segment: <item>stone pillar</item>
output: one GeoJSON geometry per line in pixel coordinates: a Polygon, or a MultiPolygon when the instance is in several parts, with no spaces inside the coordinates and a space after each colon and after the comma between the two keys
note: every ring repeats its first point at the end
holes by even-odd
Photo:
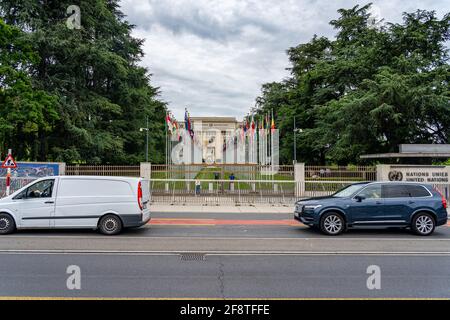
{"type": "Polygon", "coordinates": [[[151,163],[140,163],[140,177],[150,180],[151,178],[151,163]]]}
{"type": "Polygon", "coordinates": [[[390,165],[377,165],[377,181],[388,181],[389,179],[390,165]]]}
{"type": "Polygon", "coordinates": [[[294,169],[295,189],[295,196],[298,198],[303,197],[305,194],[305,164],[303,163],[295,163],[294,165],[294,169]]]}
{"type": "Polygon", "coordinates": [[[61,175],[61,176],[66,174],[66,163],[60,163],[58,164],[59,166],[59,175],[61,175]]]}

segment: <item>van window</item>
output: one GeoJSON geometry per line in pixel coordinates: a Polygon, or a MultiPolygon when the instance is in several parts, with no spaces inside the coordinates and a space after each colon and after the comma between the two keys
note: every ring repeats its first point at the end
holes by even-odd
{"type": "Polygon", "coordinates": [[[29,198],[51,198],[52,196],[54,181],[53,179],[49,180],[44,180],[36,183],[32,185],[26,189],[26,197],[29,198]]]}
{"type": "Polygon", "coordinates": [[[430,194],[423,186],[415,185],[409,185],[405,187],[408,190],[410,198],[411,197],[429,197],[430,195],[430,194]]]}
{"type": "Polygon", "coordinates": [[[399,198],[410,197],[410,195],[405,185],[401,185],[394,184],[390,185],[383,185],[382,188],[382,197],[385,198],[399,198]]]}
{"type": "Polygon", "coordinates": [[[58,195],[62,197],[85,196],[128,196],[133,195],[131,187],[128,183],[124,181],[110,180],[102,180],[80,179],[61,179],[58,195]]]}

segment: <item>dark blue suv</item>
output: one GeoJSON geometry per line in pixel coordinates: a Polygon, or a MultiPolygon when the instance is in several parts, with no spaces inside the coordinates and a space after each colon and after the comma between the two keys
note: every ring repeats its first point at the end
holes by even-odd
{"type": "Polygon", "coordinates": [[[370,228],[391,227],[410,228],[417,234],[423,236],[431,235],[437,226],[445,225],[447,221],[447,202],[441,193],[431,185],[416,183],[390,182],[366,182],[349,185],[331,196],[313,198],[297,201],[295,209],[295,219],[310,227],[317,228],[327,235],[338,235],[350,228],[370,228]]]}

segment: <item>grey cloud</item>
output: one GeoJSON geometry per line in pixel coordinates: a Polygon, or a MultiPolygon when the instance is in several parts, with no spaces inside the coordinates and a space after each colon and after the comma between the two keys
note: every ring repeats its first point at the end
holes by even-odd
{"type": "MultiPolygon", "coordinates": [[[[142,62],[153,74],[153,84],[160,87],[164,99],[170,103],[170,107],[179,119],[183,118],[184,107],[188,105],[192,115],[197,116],[205,115],[244,116],[253,105],[263,83],[281,80],[289,74],[285,69],[290,66],[285,51],[290,47],[309,41],[315,35],[333,37],[336,32],[328,23],[338,17],[337,8],[350,8],[357,4],[363,5],[371,1],[355,1],[343,0],[329,1],[299,0],[194,0],[121,0],[122,10],[127,16],[127,20],[136,26],[134,36],[146,39],[144,50],[146,55],[142,62]]],[[[400,0],[374,0],[375,12],[387,21],[401,23],[403,11],[410,12],[419,9],[435,10],[441,16],[450,10],[450,2],[443,0],[404,1],[400,0]]]]}

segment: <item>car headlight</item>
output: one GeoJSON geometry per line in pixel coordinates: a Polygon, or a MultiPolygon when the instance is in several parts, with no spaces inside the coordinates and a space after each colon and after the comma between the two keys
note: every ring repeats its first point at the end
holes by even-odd
{"type": "Polygon", "coordinates": [[[306,210],[314,210],[318,208],[322,207],[322,205],[307,205],[303,208],[306,210]]]}

